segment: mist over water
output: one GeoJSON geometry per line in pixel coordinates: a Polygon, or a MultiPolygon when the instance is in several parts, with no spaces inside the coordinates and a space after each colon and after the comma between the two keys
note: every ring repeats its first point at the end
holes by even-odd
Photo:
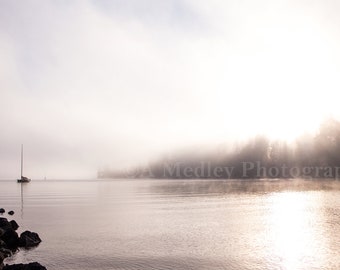
{"type": "Polygon", "coordinates": [[[296,178],[313,179],[340,179],[340,161],[339,157],[340,145],[340,122],[330,118],[322,123],[319,129],[314,135],[310,134],[306,134],[291,142],[283,140],[274,140],[262,135],[250,139],[242,143],[237,144],[221,145],[213,149],[193,149],[189,151],[175,152],[171,154],[165,155],[145,165],[132,167],[130,170],[117,170],[103,169],[98,171],[98,178],[142,178],[165,179],[257,179],[292,179],[296,178]]]}
{"type": "Polygon", "coordinates": [[[297,136],[306,132],[314,133],[324,118],[332,115],[336,120],[340,116],[337,95],[339,87],[339,8],[336,3],[319,1],[308,4],[304,1],[267,2],[239,1],[209,2],[192,0],[159,2],[147,0],[139,1],[37,1],[0,1],[0,81],[2,86],[0,95],[0,179],[14,179],[18,177],[20,143],[25,145],[25,172],[34,179],[79,178],[94,178],[98,169],[117,169],[141,165],[162,155],[187,148],[210,148],[235,141],[244,141],[260,133],[270,138],[292,141],[297,136]]]}
{"type": "Polygon", "coordinates": [[[340,87],[340,5],[335,1],[314,1],[294,0],[278,1],[128,0],[69,0],[7,0],[0,3],[0,206],[7,210],[1,217],[11,218],[7,212],[12,209],[20,226],[18,234],[27,229],[38,232],[43,241],[37,248],[20,250],[4,261],[10,264],[37,261],[51,270],[176,269],[236,269],[305,269],[340,270],[340,109],[338,96],[340,87]],[[31,183],[16,183],[20,179],[32,179],[31,183]]]}
{"type": "Polygon", "coordinates": [[[22,250],[6,261],[8,263],[38,261],[50,270],[67,269],[218,269],[338,269],[340,265],[338,244],[340,240],[339,235],[340,186],[338,181],[256,181],[168,180],[118,180],[110,181],[35,181],[23,186],[23,200],[21,204],[20,185],[6,181],[1,183],[0,196],[0,203],[3,208],[16,210],[15,218],[21,226],[19,231],[29,229],[39,232],[43,241],[37,248],[26,251],[22,250]]]}

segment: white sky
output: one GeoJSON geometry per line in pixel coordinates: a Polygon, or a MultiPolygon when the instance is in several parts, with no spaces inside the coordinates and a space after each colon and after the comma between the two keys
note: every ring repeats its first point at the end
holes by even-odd
{"type": "Polygon", "coordinates": [[[271,137],[291,140],[299,134],[315,130],[324,118],[330,116],[339,117],[340,55],[340,3],[336,1],[278,1],[128,0],[30,1],[0,0],[0,179],[19,177],[20,144],[25,143],[26,174],[33,178],[67,178],[94,177],[98,168],[109,167],[121,167],[146,161],[162,153],[194,145],[214,145],[230,140],[244,138],[261,133],[271,137]]]}

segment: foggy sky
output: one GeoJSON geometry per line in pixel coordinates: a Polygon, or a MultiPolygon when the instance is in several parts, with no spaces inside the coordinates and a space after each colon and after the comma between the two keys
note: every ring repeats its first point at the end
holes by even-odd
{"type": "Polygon", "coordinates": [[[20,173],[20,143],[25,144],[25,175],[34,178],[70,178],[95,177],[97,169],[108,167],[117,168],[145,162],[163,153],[189,146],[216,144],[230,140],[244,138],[260,133],[276,138],[291,139],[298,134],[315,130],[323,118],[329,116],[340,117],[338,97],[340,72],[340,4],[336,1],[280,1],[126,0],[30,1],[0,0],[0,179],[17,178],[20,173]]]}

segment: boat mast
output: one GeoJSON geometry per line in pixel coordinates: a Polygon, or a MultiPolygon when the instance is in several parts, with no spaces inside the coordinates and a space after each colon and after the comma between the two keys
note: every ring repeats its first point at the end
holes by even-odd
{"type": "Polygon", "coordinates": [[[21,180],[23,176],[23,144],[21,144],[21,180]]]}

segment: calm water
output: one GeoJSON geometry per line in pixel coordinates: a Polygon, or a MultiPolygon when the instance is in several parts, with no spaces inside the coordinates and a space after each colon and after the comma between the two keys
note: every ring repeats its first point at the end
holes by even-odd
{"type": "Polygon", "coordinates": [[[43,240],[39,247],[28,251],[21,251],[6,262],[9,263],[39,261],[50,270],[59,269],[210,269],[340,269],[340,181],[299,181],[249,182],[198,180],[181,181],[136,180],[131,181],[34,181],[22,186],[14,182],[4,181],[0,182],[0,207],[16,211],[15,218],[21,226],[19,232],[28,229],[38,232],[43,240]]]}

